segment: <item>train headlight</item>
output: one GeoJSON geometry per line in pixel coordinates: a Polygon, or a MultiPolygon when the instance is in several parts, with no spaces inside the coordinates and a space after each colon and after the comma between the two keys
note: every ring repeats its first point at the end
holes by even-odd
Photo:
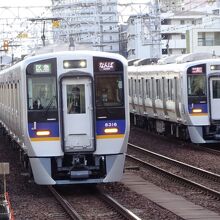
{"type": "Polygon", "coordinates": [[[67,69],[68,69],[70,65],[71,64],[67,61],[63,63],[64,68],[67,69]]]}
{"type": "Polygon", "coordinates": [[[50,131],[48,130],[38,130],[36,133],[37,136],[49,136],[50,135],[50,131]]]}
{"type": "Polygon", "coordinates": [[[198,108],[196,108],[191,110],[193,111],[191,112],[196,113],[202,113],[202,109],[198,108]]]}
{"type": "Polygon", "coordinates": [[[66,69],[82,68],[86,68],[87,66],[87,61],[84,59],[80,59],[82,60],[64,60],[63,63],[63,68],[66,69]]]}
{"type": "Polygon", "coordinates": [[[85,68],[86,66],[86,61],[85,60],[81,60],[79,63],[79,65],[81,68],[85,68]]]}
{"type": "Polygon", "coordinates": [[[118,133],[118,128],[105,128],[104,130],[105,134],[113,134],[118,133]]]}

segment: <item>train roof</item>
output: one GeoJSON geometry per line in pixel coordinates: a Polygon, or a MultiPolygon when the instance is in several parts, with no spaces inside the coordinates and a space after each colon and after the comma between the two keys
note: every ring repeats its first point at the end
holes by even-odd
{"type": "Polygon", "coordinates": [[[129,72],[134,72],[138,70],[139,72],[146,71],[153,72],[158,71],[163,72],[165,71],[178,72],[184,69],[190,67],[188,66],[196,65],[204,63],[208,63],[215,60],[218,60],[219,63],[219,59],[212,58],[213,56],[212,54],[203,52],[204,53],[193,53],[181,55],[176,55],[168,56],[159,60],[157,64],[149,65],[138,65],[129,66],[128,68],[129,72]]]}
{"type": "Polygon", "coordinates": [[[68,55],[79,55],[79,56],[83,55],[87,55],[92,57],[94,56],[103,57],[107,56],[106,57],[112,58],[125,60],[127,64],[127,60],[122,56],[118,54],[114,53],[98,51],[86,50],[76,50],[74,51],[63,51],[53,52],[42,54],[30,56],[29,56],[24,60],[29,59],[27,60],[34,59],[50,57],[55,57],[63,55],[63,56],[68,55]]]}
{"type": "Polygon", "coordinates": [[[191,66],[193,66],[206,63],[210,63],[214,64],[215,63],[219,65],[220,63],[220,58],[214,58],[212,59],[207,59],[194,61],[190,62],[180,63],[174,63],[162,65],[157,64],[155,65],[134,66],[129,66],[128,68],[128,72],[132,73],[139,72],[139,73],[144,72],[169,72],[180,72],[185,70],[191,66]]]}
{"type": "Polygon", "coordinates": [[[0,72],[1,73],[7,72],[9,70],[14,69],[20,66],[24,66],[32,62],[35,62],[39,60],[54,58],[61,56],[65,57],[67,60],[66,56],[70,56],[69,60],[73,55],[75,60],[78,56],[79,58],[79,59],[91,57],[97,56],[95,57],[104,57],[113,59],[117,59],[121,61],[124,65],[127,65],[127,60],[121,55],[114,53],[97,51],[83,50],[76,50],[74,51],[65,51],[51,52],[42,54],[34,55],[29,55],[24,58],[25,59],[17,63],[12,66],[6,68],[1,71],[0,72]]]}

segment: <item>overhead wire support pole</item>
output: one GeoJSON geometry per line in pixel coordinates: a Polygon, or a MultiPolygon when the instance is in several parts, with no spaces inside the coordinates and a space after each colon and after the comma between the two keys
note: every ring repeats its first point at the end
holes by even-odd
{"type": "Polygon", "coordinates": [[[51,18],[35,18],[27,19],[32,22],[36,22],[40,21],[41,23],[43,20],[43,26],[41,38],[43,45],[44,46],[46,46],[46,41],[45,43],[46,37],[45,35],[46,21],[58,21],[63,19],[59,18],[56,18],[58,17],[54,18],[53,17],[51,18]]]}
{"type": "Polygon", "coordinates": [[[42,34],[41,38],[43,43],[43,46],[45,46],[45,37],[46,39],[45,34],[45,19],[43,22],[43,27],[42,34]]]}

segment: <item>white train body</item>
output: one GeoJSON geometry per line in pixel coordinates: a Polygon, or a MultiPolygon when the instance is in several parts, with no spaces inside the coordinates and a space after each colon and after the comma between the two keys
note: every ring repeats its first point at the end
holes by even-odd
{"type": "Polygon", "coordinates": [[[208,59],[183,63],[175,63],[162,65],[154,64],[156,65],[128,66],[129,78],[129,98],[130,112],[133,122],[137,125],[142,126],[146,126],[149,130],[153,130],[159,133],[170,134],[185,139],[189,138],[194,143],[214,143],[220,141],[220,63],[220,59],[208,59]]]}
{"type": "Polygon", "coordinates": [[[66,52],[46,54],[30,57],[1,72],[0,77],[0,121],[2,126],[10,136],[12,140],[16,142],[22,150],[23,159],[26,165],[30,164],[35,182],[44,185],[112,182],[120,180],[122,176],[129,132],[129,122],[127,72],[127,62],[122,56],[110,53],[83,51],[66,52]]]}

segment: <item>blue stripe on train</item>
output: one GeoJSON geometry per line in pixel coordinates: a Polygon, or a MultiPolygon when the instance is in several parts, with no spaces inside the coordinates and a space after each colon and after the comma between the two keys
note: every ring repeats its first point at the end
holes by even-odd
{"type": "Polygon", "coordinates": [[[36,131],[39,130],[49,130],[51,135],[49,136],[52,137],[59,137],[59,126],[58,122],[38,122],[36,128],[36,130],[32,130],[33,126],[33,123],[28,123],[28,129],[30,138],[34,138],[38,136],[36,136],[36,131]]]}
{"type": "Polygon", "coordinates": [[[125,132],[125,120],[100,120],[96,121],[96,133],[97,135],[101,135],[105,134],[104,131],[105,128],[118,128],[118,133],[116,134],[124,134],[125,132]]]}
{"type": "Polygon", "coordinates": [[[208,113],[208,105],[206,104],[193,104],[193,108],[191,103],[190,105],[189,103],[188,107],[189,113],[192,113],[192,110],[195,109],[202,109],[202,113],[208,113]]]}

